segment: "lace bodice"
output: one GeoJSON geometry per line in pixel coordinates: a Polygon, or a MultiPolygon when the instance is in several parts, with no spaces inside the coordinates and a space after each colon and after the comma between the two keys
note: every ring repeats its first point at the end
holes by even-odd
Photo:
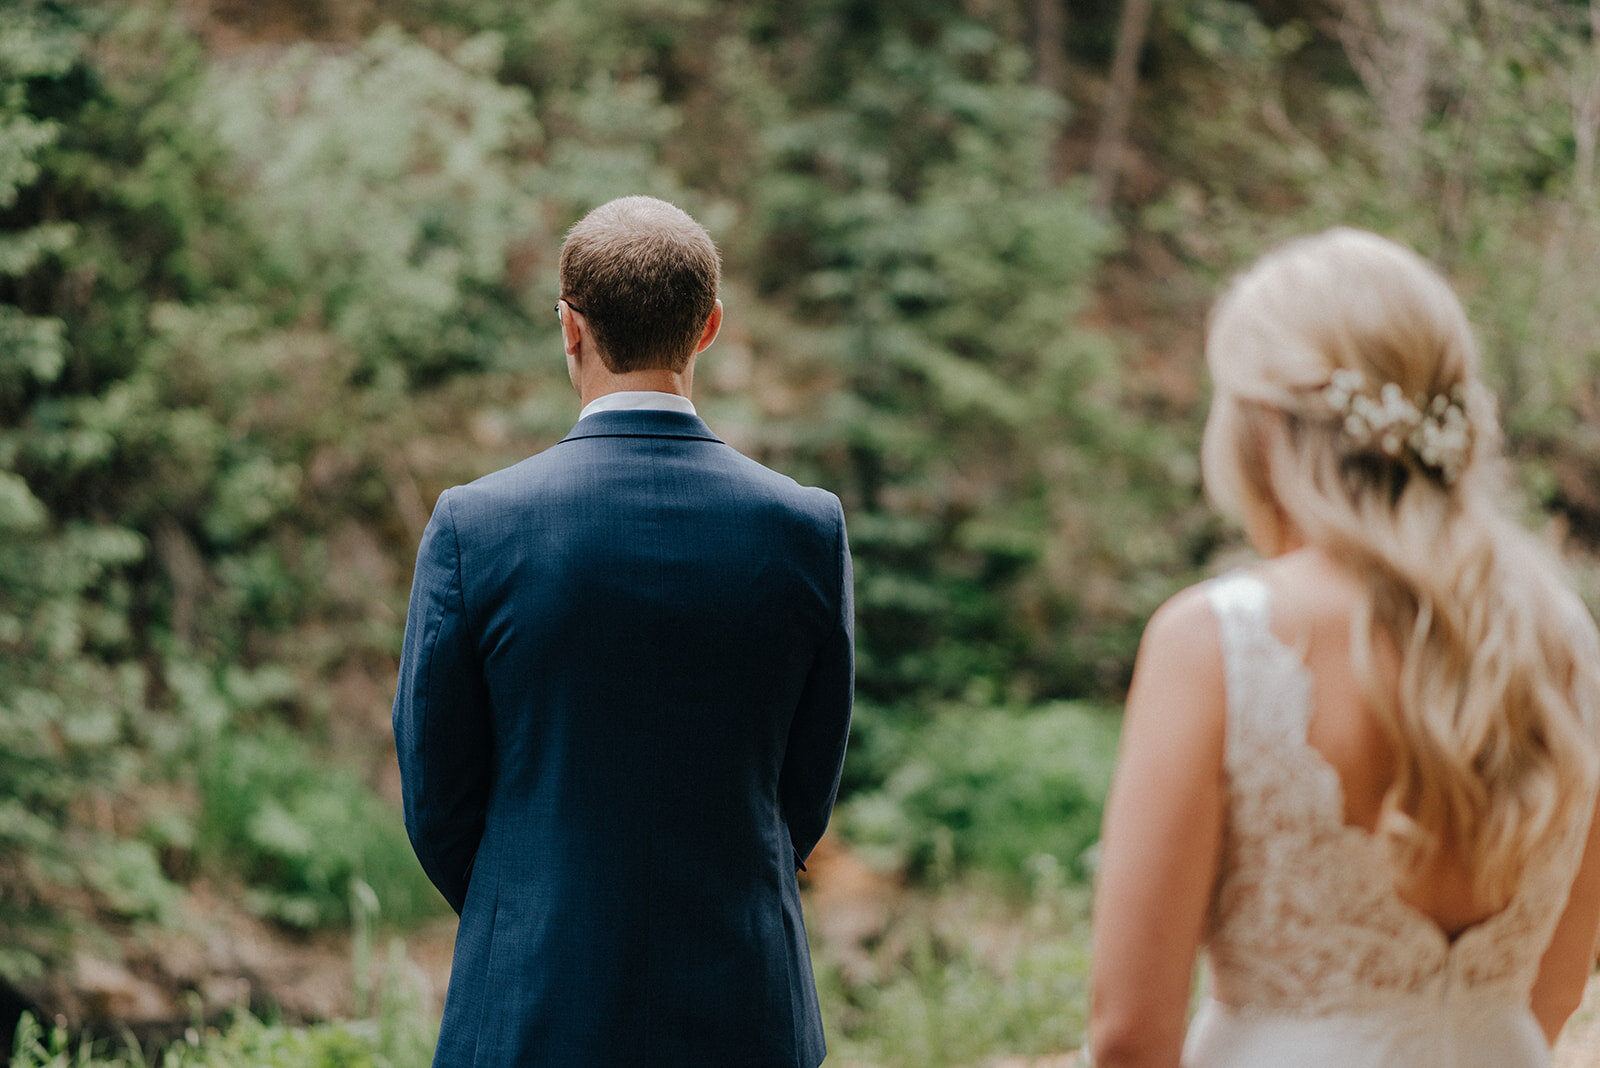
{"type": "Polygon", "coordinates": [[[1589,806],[1575,804],[1564,834],[1531,865],[1508,907],[1450,940],[1433,921],[1397,896],[1379,838],[1344,823],[1342,786],[1336,772],[1306,740],[1312,705],[1313,678],[1298,655],[1271,632],[1269,591],[1259,577],[1239,572],[1210,583],[1208,597],[1219,622],[1227,689],[1225,767],[1228,806],[1219,876],[1206,940],[1215,999],[1233,1011],[1317,1016],[1385,1010],[1413,996],[1437,1001],[1484,997],[1525,1006],[1542,955],[1565,903],[1580,855],[1589,806]]]}

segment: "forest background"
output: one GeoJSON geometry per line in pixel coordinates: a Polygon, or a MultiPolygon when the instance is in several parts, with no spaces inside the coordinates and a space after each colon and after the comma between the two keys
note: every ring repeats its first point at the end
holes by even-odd
{"type": "Polygon", "coordinates": [[[1406,241],[1440,264],[1469,304],[1521,478],[1515,506],[1567,552],[1592,608],[1600,588],[1600,192],[1600,0],[339,0],[0,0],[0,1042],[26,1008],[47,1022],[19,1033],[17,1064],[67,1063],[86,1033],[140,1044],[114,1062],[208,1064],[426,1064],[451,924],[404,841],[388,716],[415,544],[438,492],[552,444],[576,418],[552,309],[560,237],[592,205],[634,191],[670,198],[704,221],[723,249],[728,326],[702,362],[695,401],[714,429],[745,453],[844,499],[858,576],[859,705],[840,807],[807,898],[834,1060],[847,1064],[968,1065],[1073,1048],[1082,1036],[1086,890],[1121,700],[1142,622],[1170,592],[1241,557],[1240,539],[1205,506],[1195,457],[1206,392],[1199,346],[1206,308],[1228,276],[1280,238],[1348,222],[1406,241]]]}

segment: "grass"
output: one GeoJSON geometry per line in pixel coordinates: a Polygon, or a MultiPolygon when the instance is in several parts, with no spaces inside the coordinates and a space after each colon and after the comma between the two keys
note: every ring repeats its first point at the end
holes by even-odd
{"type": "MultiPolygon", "coordinates": [[[[9,1068],[429,1068],[437,1033],[437,1019],[424,1005],[415,984],[410,982],[404,944],[396,938],[389,943],[389,957],[377,982],[360,984],[356,1001],[370,1010],[364,1018],[299,1026],[263,1020],[241,1008],[226,1025],[213,1027],[196,1020],[179,1040],[159,1050],[145,1051],[131,1035],[119,1041],[73,1038],[63,1026],[42,1027],[33,1017],[24,1014],[17,1032],[9,1068]]],[[[360,975],[366,948],[365,925],[359,923],[353,945],[360,975]]]]}
{"type": "Polygon", "coordinates": [[[11,1068],[426,1068],[432,1056],[433,1038],[414,1021],[372,1019],[295,1027],[264,1022],[243,1012],[226,1029],[191,1029],[185,1039],[147,1057],[137,1044],[122,1043],[119,1050],[84,1039],[75,1043],[61,1027],[45,1031],[30,1017],[24,1017],[11,1060],[11,1068]]]}
{"type": "Polygon", "coordinates": [[[914,890],[896,902],[887,926],[852,951],[819,940],[813,950],[832,1063],[845,1068],[950,1068],[988,1064],[1003,1057],[1059,1053],[1079,1048],[1082,1042],[1087,1006],[1088,942],[1088,894],[1081,886],[1065,884],[1058,866],[1047,861],[1035,867],[1032,889],[1024,900],[983,874],[963,877],[936,893],[914,890]]]}
{"type": "MultiPolygon", "coordinates": [[[[938,887],[897,888],[883,911],[884,921],[857,940],[829,942],[825,923],[813,922],[813,955],[830,1051],[828,1065],[847,1068],[947,1068],[991,1064],[1004,1056],[1049,1054],[1074,1049],[1081,1043],[1086,1005],[1088,893],[1066,878],[1062,866],[1043,856],[1029,868],[1029,886],[1021,893],[1012,882],[976,872],[957,876],[938,887]]],[[[242,1010],[224,1025],[193,1025],[180,1041],[160,1050],[143,1050],[129,1040],[89,1040],[24,1019],[9,1068],[427,1068],[436,1036],[438,1006],[423,1006],[401,943],[395,939],[377,981],[356,996],[369,1010],[364,1018],[300,1026],[260,1019],[242,1010]]],[[[359,923],[352,951],[359,961],[366,952],[359,923]]]]}

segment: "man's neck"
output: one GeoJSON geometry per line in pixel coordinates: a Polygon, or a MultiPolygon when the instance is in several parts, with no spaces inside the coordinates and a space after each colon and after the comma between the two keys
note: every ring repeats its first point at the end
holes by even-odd
{"type": "Polygon", "coordinates": [[[601,373],[586,376],[579,384],[580,404],[586,406],[601,397],[620,392],[645,391],[667,393],[690,398],[691,386],[688,376],[665,369],[647,369],[617,374],[602,369],[601,373]]]}

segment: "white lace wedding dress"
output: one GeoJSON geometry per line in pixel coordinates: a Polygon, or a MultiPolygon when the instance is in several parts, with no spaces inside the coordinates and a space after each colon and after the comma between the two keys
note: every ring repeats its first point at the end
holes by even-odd
{"type": "Polygon", "coordinates": [[[1220,624],[1227,693],[1225,761],[1228,808],[1220,870],[1206,939],[1211,993],[1190,1027],[1184,1055],[1185,1068],[1521,1068],[1549,1065],[1550,1051],[1528,1005],[1538,964],[1564,906],[1586,832],[1588,805],[1574,805],[1569,830],[1529,870],[1507,907],[1453,939],[1396,894],[1376,837],[1344,823],[1342,787],[1336,772],[1306,740],[1314,682],[1299,656],[1271,631],[1268,588],[1252,574],[1235,573],[1212,582],[1208,594],[1220,624]]]}

